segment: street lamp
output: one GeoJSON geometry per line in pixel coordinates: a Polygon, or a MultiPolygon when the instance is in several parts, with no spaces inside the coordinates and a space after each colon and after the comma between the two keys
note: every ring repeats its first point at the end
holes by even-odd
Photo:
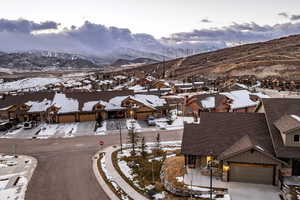
{"type": "Polygon", "coordinates": [[[211,156],[213,154],[209,154],[211,155],[209,156],[207,156],[207,161],[208,167],[210,171],[210,199],[212,200],[213,199],[212,196],[213,191],[212,190],[212,168],[213,160],[213,156],[211,156]]]}

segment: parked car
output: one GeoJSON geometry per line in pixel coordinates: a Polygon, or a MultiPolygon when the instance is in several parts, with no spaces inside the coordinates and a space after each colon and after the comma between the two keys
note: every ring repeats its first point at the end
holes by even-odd
{"type": "Polygon", "coordinates": [[[24,122],[23,127],[25,129],[29,129],[33,128],[33,124],[32,121],[26,121],[28,122],[24,122]]]}
{"type": "Polygon", "coordinates": [[[11,127],[12,129],[12,124],[9,122],[4,122],[0,124],[0,131],[6,131],[10,129],[11,127]]]}
{"type": "Polygon", "coordinates": [[[156,125],[155,118],[153,116],[149,116],[147,122],[148,125],[151,126],[155,126],[156,125]]]}

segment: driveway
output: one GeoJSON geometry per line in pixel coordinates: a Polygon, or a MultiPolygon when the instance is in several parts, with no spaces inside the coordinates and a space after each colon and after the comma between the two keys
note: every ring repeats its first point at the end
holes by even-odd
{"type": "Polygon", "coordinates": [[[270,185],[256,184],[245,183],[235,182],[229,182],[228,185],[229,193],[231,197],[231,200],[248,200],[252,199],[253,200],[280,200],[279,193],[280,191],[278,187],[270,185]]]}
{"type": "MultiPolygon", "coordinates": [[[[279,194],[280,190],[277,186],[260,184],[256,184],[237,182],[224,182],[218,179],[214,178],[213,179],[213,186],[215,187],[224,188],[228,188],[229,193],[231,198],[231,200],[280,200],[279,194]]],[[[184,176],[184,183],[187,184],[191,184],[198,186],[204,186],[209,187],[210,182],[210,178],[211,177],[202,175],[199,169],[187,169],[188,174],[184,176]]]]}

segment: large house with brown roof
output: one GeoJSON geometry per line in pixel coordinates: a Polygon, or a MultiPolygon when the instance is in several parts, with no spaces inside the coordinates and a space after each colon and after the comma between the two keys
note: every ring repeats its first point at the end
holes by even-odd
{"type": "Polygon", "coordinates": [[[186,166],[200,170],[202,174],[207,174],[208,167],[208,162],[214,161],[214,175],[219,177],[224,181],[231,181],[270,184],[277,185],[287,176],[300,176],[300,143],[299,139],[300,133],[300,99],[270,99],[262,99],[261,110],[266,113],[202,113],[201,116],[200,124],[190,124],[185,125],[182,144],[182,152],[185,156],[186,166]]]}
{"type": "Polygon", "coordinates": [[[13,96],[9,95],[0,100],[0,118],[5,119],[13,119],[17,121],[25,121],[29,120],[44,121],[51,123],[83,122],[88,121],[103,120],[111,118],[120,118],[133,117],[137,119],[147,119],[147,117],[151,115],[158,116],[165,116],[167,112],[168,108],[165,100],[153,95],[134,95],[133,91],[127,90],[121,91],[89,92],[70,92],[60,93],[48,92],[28,93],[23,95],[13,96]]]}
{"type": "Polygon", "coordinates": [[[186,114],[191,114],[200,116],[200,112],[254,112],[259,104],[262,97],[267,99],[267,96],[261,93],[252,93],[247,90],[238,90],[234,91],[228,92],[209,94],[202,94],[189,97],[186,101],[186,114]]]}

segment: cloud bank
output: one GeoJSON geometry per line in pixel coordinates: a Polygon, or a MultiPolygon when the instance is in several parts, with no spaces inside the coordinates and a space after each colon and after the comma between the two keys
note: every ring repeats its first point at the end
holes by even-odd
{"type": "MultiPolygon", "coordinates": [[[[220,28],[200,29],[196,29],[190,32],[175,33],[167,37],[157,39],[150,35],[145,33],[135,34],[126,28],[108,27],[86,21],[82,26],[78,27],[73,26],[69,28],[59,29],[60,23],[52,21],[40,22],[39,23],[23,19],[15,20],[0,19],[0,51],[8,52],[17,51],[43,50],[82,54],[86,55],[103,56],[130,54],[134,57],[140,57],[142,56],[155,58],[158,55],[164,55],[170,57],[183,56],[188,48],[190,53],[196,53],[218,49],[228,47],[233,45],[263,41],[290,35],[295,34],[300,34],[300,22],[296,21],[300,16],[296,15],[289,15],[285,13],[279,13],[278,15],[289,18],[289,22],[272,26],[268,25],[259,25],[254,22],[241,24],[233,22],[231,25],[220,28]],[[44,31],[56,29],[55,33],[40,33],[37,31],[44,31]]],[[[206,21],[201,20],[206,23],[210,22],[207,18],[206,21]]]]}

